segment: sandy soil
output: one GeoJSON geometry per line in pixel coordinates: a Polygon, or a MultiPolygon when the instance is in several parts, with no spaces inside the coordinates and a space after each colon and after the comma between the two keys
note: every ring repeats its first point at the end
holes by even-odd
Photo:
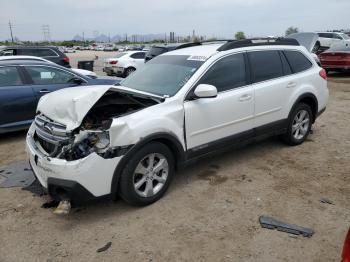
{"type": "MultiPolygon", "coordinates": [[[[178,173],[166,195],[159,202],[144,208],[130,207],[122,201],[96,203],[73,211],[68,217],[56,217],[50,210],[39,208],[47,199],[33,196],[28,192],[17,188],[0,189],[0,261],[203,261],[339,261],[343,241],[350,224],[350,124],[350,84],[341,76],[336,83],[331,80],[329,84],[331,96],[327,111],[318,120],[314,127],[314,132],[303,145],[296,147],[287,147],[274,138],[207,159],[202,160],[178,173]],[[259,215],[267,215],[314,229],[316,233],[312,238],[294,237],[288,234],[261,228],[258,221],[259,215]],[[101,254],[95,251],[109,241],[113,242],[111,248],[101,254]],[[318,201],[322,197],[330,198],[336,205],[323,204],[318,201]]],[[[0,136],[0,166],[26,158],[24,151],[24,132],[0,136]]]]}

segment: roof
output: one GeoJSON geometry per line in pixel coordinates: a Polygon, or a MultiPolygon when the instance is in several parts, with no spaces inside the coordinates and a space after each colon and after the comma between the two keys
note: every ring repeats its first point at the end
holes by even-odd
{"type": "Polygon", "coordinates": [[[27,49],[31,48],[29,49],[38,48],[51,48],[58,49],[58,47],[52,46],[31,46],[23,45],[21,46],[7,46],[1,47],[2,49],[6,48],[21,49],[27,49]]]}
{"type": "Polygon", "coordinates": [[[208,57],[218,52],[217,49],[222,46],[222,42],[221,44],[208,44],[191,47],[180,49],[169,52],[162,54],[163,55],[180,55],[199,56],[204,56],[208,57]]]}
{"type": "Polygon", "coordinates": [[[54,63],[51,63],[37,60],[25,59],[16,59],[14,60],[0,60],[0,66],[9,65],[47,65],[56,67],[65,68],[61,66],[54,63]]]}

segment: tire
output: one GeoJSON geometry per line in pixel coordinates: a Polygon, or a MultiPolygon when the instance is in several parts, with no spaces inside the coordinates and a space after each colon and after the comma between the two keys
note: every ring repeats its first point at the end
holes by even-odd
{"type": "Polygon", "coordinates": [[[283,136],[282,134],[282,139],[289,145],[294,146],[302,144],[305,141],[309,134],[312,126],[314,116],[313,116],[311,108],[309,105],[302,103],[298,103],[294,108],[289,118],[288,123],[287,131],[283,136]]]}
{"type": "Polygon", "coordinates": [[[131,205],[142,206],[151,204],[160,199],[164,194],[169,186],[174,175],[175,166],[173,154],[168,147],[161,143],[157,142],[153,142],[146,145],[130,158],[122,172],[119,184],[119,194],[121,198],[131,205]],[[157,168],[158,166],[158,170],[154,170],[157,168]]]}
{"type": "Polygon", "coordinates": [[[130,67],[126,69],[125,72],[125,77],[127,77],[132,73],[135,71],[136,71],[136,69],[132,67],[130,67]]]}

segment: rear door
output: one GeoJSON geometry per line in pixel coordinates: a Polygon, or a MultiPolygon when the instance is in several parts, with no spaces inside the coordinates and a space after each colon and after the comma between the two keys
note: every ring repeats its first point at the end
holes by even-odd
{"type": "Polygon", "coordinates": [[[20,67],[12,66],[0,66],[0,129],[10,129],[13,127],[18,127],[27,125],[34,119],[37,102],[35,95],[31,86],[27,84],[25,79],[21,71],[20,67]]]}
{"type": "Polygon", "coordinates": [[[254,127],[257,128],[257,134],[267,132],[271,129],[272,130],[282,123],[278,122],[284,118],[283,110],[287,100],[297,84],[294,79],[284,76],[287,75],[291,75],[291,70],[285,58],[279,50],[262,50],[260,51],[256,51],[248,52],[251,72],[251,79],[255,93],[255,114],[254,127]]]}
{"type": "Polygon", "coordinates": [[[230,143],[232,143],[231,139],[236,138],[245,138],[251,136],[252,132],[254,112],[254,94],[252,86],[248,84],[246,63],[245,55],[242,53],[227,56],[216,62],[204,75],[197,84],[208,84],[213,85],[218,89],[218,94],[216,98],[205,98],[185,101],[184,105],[185,111],[185,122],[187,146],[191,153],[199,152],[208,148],[215,147],[223,143],[227,144],[226,140],[230,143]]]}
{"type": "Polygon", "coordinates": [[[73,83],[73,79],[80,78],[84,85],[87,81],[83,79],[70,72],[63,70],[59,68],[47,65],[26,65],[24,68],[31,82],[32,87],[37,99],[46,94],[64,88],[75,86],[78,85],[73,83]]]}
{"type": "Polygon", "coordinates": [[[146,53],[144,52],[137,52],[135,53],[131,55],[130,56],[131,60],[132,59],[133,64],[134,64],[136,69],[137,69],[144,65],[144,61],[146,53]]]}

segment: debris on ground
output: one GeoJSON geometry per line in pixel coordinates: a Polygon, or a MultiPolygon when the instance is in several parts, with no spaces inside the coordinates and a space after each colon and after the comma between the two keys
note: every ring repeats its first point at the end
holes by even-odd
{"type": "Polygon", "coordinates": [[[326,198],[321,198],[320,201],[322,203],[333,205],[335,205],[332,201],[326,198]]]}
{"type": "Polygon", "coordinates": [[[29,161],[22,160],[24,161],[18,161],[11,164],[5,167],[0,168],[1,169],[0,176],[2,176],[6,178],[7,179],[0,184],[0,188],[21,187],[26,187],[30,185],[35,181],[35,177],[31,168],[28,162],[29,161]]]}
{"type": "Polygon", "coordinates": [[[60,201],[57,207],[54,211],[53,213],[57,215],[65,215],[69,214],[69,213],[71,209],[71,204],[69,200],[64,200],[60,201]]]}
{"type": "Polygon", "coordinates": [[[51,208],[55,208],[59,205],[59,201],[55,200],[50,200],[52,201],[47,202],[43,204],[42,204],[41,208],[45,208],[46,209],[51,208]]]}
{"type": "Polygon", "coordinates": [[[311,237],[314,233],[315,232],[311,229],[292,224],[285,223],[270,217],[264,216],[259,216],[259,221],[262,227],[265,228],[272,229],[276,229],[280,231],[296,235],[302,235],[305,237],[311,237]]]}
{"type": "Polygon", "coordinates": [[[112,243],[113,242],[109,242],[107,243],[102,247],[98,249],[97,250],[96,252],[98,253],[103,252],[107,250],[111,247],[112,243]]]}

